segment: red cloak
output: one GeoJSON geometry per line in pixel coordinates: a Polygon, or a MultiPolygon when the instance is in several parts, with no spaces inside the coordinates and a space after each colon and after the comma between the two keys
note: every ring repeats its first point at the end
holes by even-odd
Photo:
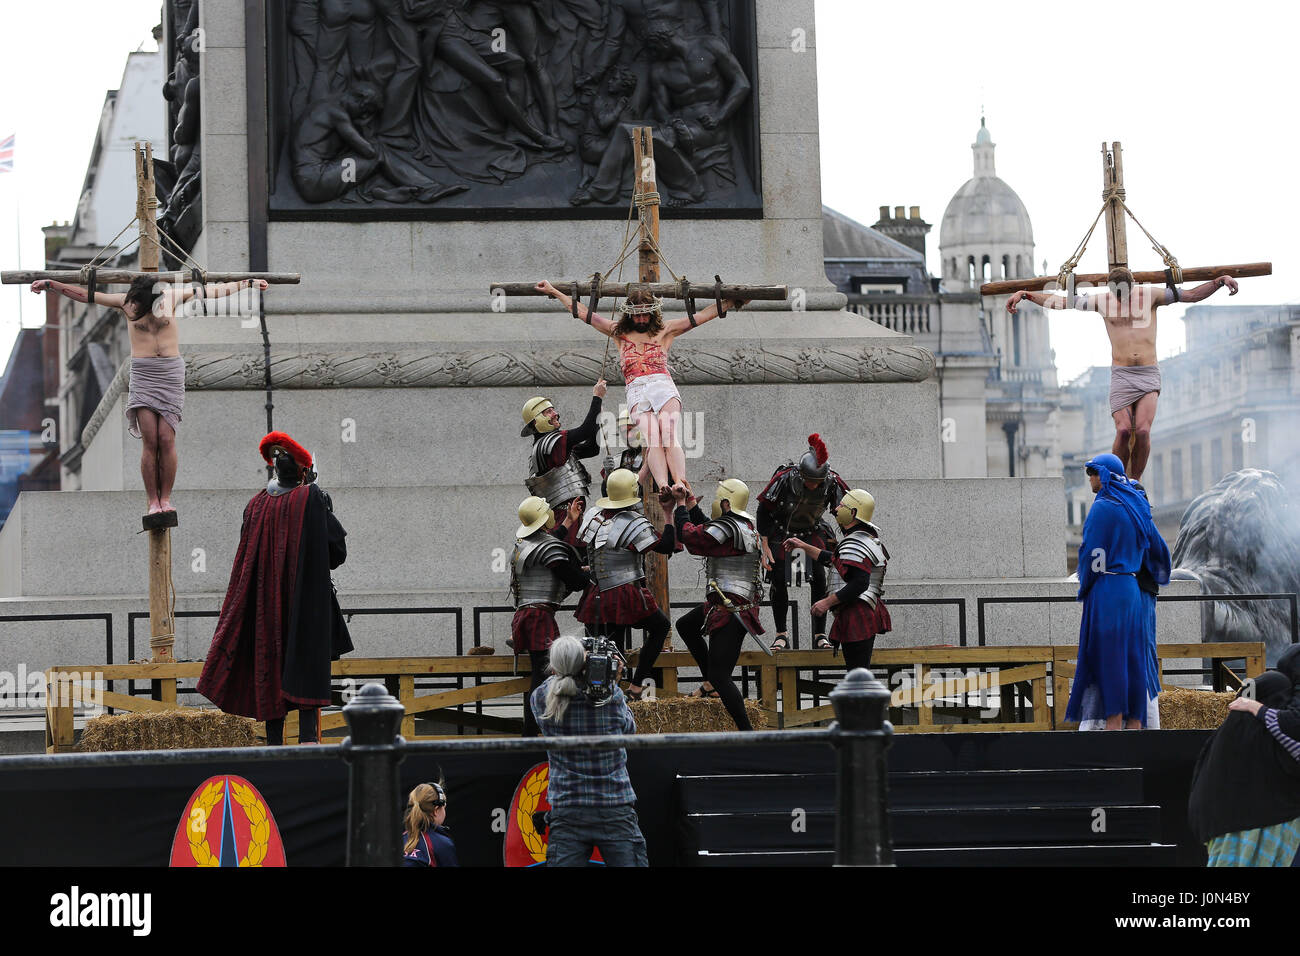
{"type": "Polygon", "coordinates": [[[245,509],[241,537],[222,609],[197,690],[225,712],[264,720],[283,717],[290,707],[318,707],[330,704],[330,662],[353,648],[328,573],[346,560],[345,531],[326,505],[324,494],[313,483],[274,497],[263,490],[252,498],[245,509]]]}

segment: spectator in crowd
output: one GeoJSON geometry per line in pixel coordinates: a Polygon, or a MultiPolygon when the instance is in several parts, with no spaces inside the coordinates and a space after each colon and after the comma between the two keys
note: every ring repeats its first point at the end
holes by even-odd
{"type": "Polygon", "coordinates": [[[455,845],[445,824],[447,803],[445,789],[441,783],[421,783],[410,792],[404,819],[405,827],[403,834],[403,866],[420,867],[459,867],[455,845]]]}
{"type": "MultiPolygon", "coordinates": [[[[626,750],[549,751],[549,831],[547,866],[585,866],[596,847],[607,866],[648,866],[648,857],[635,806],[636,797],[626,766],[626,750]]],[[[549,667],[551,674],[531,695],[531,704],[543,737],[589,735],[598,736],[635,734],[635,721],[617,684],[617,672],[607,699],[593,701],[587,674],[588,652],[580,639],[567,636],[556,639],[550,648],[549,667]]]]}

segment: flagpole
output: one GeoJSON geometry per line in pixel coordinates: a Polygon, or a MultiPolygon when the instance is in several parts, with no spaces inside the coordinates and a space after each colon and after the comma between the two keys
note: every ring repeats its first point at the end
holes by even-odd
{"type": "MultiPolygon", "coordinates": [[[[20,193],[16,188],[15,193],[15,212],[17,239],[17,249],[16,258],[18,262],[18,267],[21,271],[21,240],[22,236],[20,208],[20,193]]],[[[21,286],[17,289],[19,307],[18,311],[19,325],[19,331],[23,330],[23,294],[24,290],[21,286]]]]}

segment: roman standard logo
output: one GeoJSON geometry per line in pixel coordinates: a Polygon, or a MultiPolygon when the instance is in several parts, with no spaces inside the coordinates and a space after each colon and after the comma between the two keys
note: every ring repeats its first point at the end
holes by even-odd
{"type": "Polygon", "coordinates": [[[251,783],[238,776],[220,775],[209,779],[199,786],[185,807],[174,838],[169,866],[174,867],[285,867],[286,863],[282,840],[266,802],[251,783]]]}

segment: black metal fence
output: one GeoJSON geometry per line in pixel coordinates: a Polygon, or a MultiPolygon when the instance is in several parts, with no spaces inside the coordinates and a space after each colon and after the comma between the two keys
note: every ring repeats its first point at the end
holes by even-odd
{"type": "Polygon", "coordinates": [[[0,757],[0,772],[36,773],[57,768],[133,767],[146,774],[151,767],[184,765],[216,760],[228,765],[336,757],[349,764],[348,816],[346,858],[348,866],[396,866],[400,864],[401,806],[398,766],[408,753],[439,755],[473,753],[546,752],[550,754],[579,751],[821,745],[833,746],[837,752],[835,831],[835,864],[851,866],[886,866],[894,864],[887,797],[887,750],[894,731],[887,718],[891,694],[866,668],[849,673],[830,695],[837,719],[829,728],[820,730],[511,739],[492,738],[406,743],[397,733],[405,709],[378,683],[367,684],[343,709],[350,732],[341,744],[306,747],[274,747],[0,757]]]}

